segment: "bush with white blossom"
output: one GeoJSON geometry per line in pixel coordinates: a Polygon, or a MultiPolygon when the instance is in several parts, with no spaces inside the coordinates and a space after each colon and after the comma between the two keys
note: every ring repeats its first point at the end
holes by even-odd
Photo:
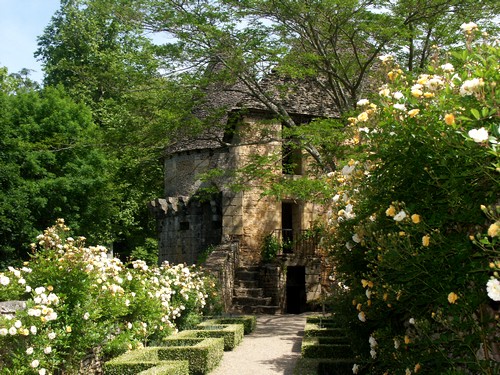
{"type": "Polygon", "coordinates": [[[78,368],[83,357],[99,347],[101,356],[109,357],[128,350],[158,343],[172,332],[200,316],[207,305],[214,305],[217,298],[214,281],[195,268],[184,265],[171,265],[165,263],[159,267],[148,267],[145,262],[138,260],[125,265],[117,258],[109,257],[107,249],[101,246],[86,246],[84,237],[74,238],[68,236],[69,229],[60,218],[56,224],[37,237],[37,243],[33,244],[33,256],[22,268],[9,267],[5,272],[0,272],[0,300],[25,300],[27,305],[26,309],[17,311],[16,315],[0,317],[0,372],[7,374],[51,374],[61,372],[70,373],[78,368]]]}
{"type": "Polygon", "coordinates": [[[331,307],[352,330],[351,338],[358,357],[352,373],[397,374],[431,373],[448,374],[469,373],[490,374],[499,372],[500,348],[498,344],[500,285],[500,255],[497,248],[500,220],[500,198],[498,139],[500,132],[499,91],[497,86],[500,79],[500,50],[498,42],[481,33],[474,23],[462,26],[467,40],[466,48],[443,52],[436,47],[427,72],[413,77],[399,67],[393,57],[385,55],[380,58],[388,80],[375,97],[358,101],[359,114],[349,119],[349,128],[356,133],[356,143],[364,149],[364,154],[346,163],[346,167],[328,176],[335,189],[329,214],[331,237],[330,251],[335,270],[335,285],[340,285],[331,307]]]}

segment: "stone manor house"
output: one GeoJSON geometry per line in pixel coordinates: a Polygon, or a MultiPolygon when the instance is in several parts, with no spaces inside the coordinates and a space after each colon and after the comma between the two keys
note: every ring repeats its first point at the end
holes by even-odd
{"type": "MultiPolygon", "coordinates": [[[[280,201],[270,197],[263,197],[260,190],[248,180],[246,189],[236,192],[228,188],[229,177],[219,177],[207,184],[200,176],[212,170],[232,171],[247,165],[252,155],[281,154],[283,170],[291,178],[304,172],[307,167],[307,156],[299,150],[289,151],[278,138],[283,124],[259,101],[255,100],[241,84],[213,87],[207,92],[207,108],[200,110],[199,116],[205,116],[209,109],[222,109],[224,114],[217,124],[196,137],[188,137],[166,150],[164,185],[164,197],[154,200],[150,205],[157,219],[160,245],[159,262],[196,264],[201,254],[210,249],[210,254],[203,265],[214,273],[221,282],[226,311],[253,313],[299,313],[305,311],[309,304],[317,303],[321,296],[323,271],[318,240],[310,234],[313,225],[322,209],[311,203],[285,199],[280,201]],[[261,256],[263,245],[270,240],[281,245],[275,261],[263,262],[261,256]],[[199,192],[209,186],[211,192],[210,199],[199,197],[199,192]],[[291,159],[294,168],[286,168],[291,159]]],[[[303,81],[293,85],[272,75],[264,80],[263,88],[284,106],[297,124],[308,122],[317,117],[338,117],[333,103],[319,93],[318,87],[313,82],[303,81]],[[288,88],[285,93],[277,89],[285,83],[288,88]]]]}

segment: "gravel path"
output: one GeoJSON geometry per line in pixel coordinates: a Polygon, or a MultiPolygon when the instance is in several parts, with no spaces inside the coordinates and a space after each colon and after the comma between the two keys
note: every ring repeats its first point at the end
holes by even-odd
{"type": "Polygon", "coordinates": [[[261,315],[257,316],[257,323],[256,330],[251,334],[245,336],[242,343],[232,351],[225,352],[221,364],[209,375],[273,375],[277,374],[288,375],[292,375],[295,364],[300,355],[301,344],[306,318],[306,314],[298,315],[261,315]]]}

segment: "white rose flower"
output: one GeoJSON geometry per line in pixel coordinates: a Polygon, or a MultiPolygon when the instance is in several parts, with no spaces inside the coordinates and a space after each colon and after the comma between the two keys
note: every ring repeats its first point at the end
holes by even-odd
{"type": "Polygon", "coordinates": [[[49,346],[44,348],[44,353],[46,354],[50,354],[52,352],[52,348],[49,346]]]}
{"type": "Polygon", "coordinates": [[[487,291],[489,298],[490,298],[495,301],[500,301],[500,282],[499,280],[495,278],[491,278],[487,283],[487,291]]]}
{"type": "Polygon", "coordinates": [[[0,284],[4,286],[6,286],[10,283],[10,279],[6,276],[5,277],[2,273],[0,276],[0,284]]]}
{"type": "Polygon", "coordinates": [[[474,79],[464,81],[460,89],[460,95],[462,96],[466,96],[471,95],[478,91],[479,91],[480,88],[484,86],[484,82],[482,78],[472,78],[474,79]]]}
{"type": "Polygon", "coordinates": [[[34,351],[33,347],[30,347],[26,349],[26,354],[30,355],[33,354],[34,351]]]}
{"type": "Polygon", "coordinates": [[[399,100],[403,98],[404,98],[404,96],[401,92],[397,91],[398,92],[394,92],[392,96],[393,96],[394,99],[399,100]]]}
{"type": "Polygon", "coordinates": [[[468,132],[469,137],[473,139],[476,142],[480,143],[485,141],[489,139],[488,131],[483,127],[479,129],[473,129],[468,132]]]}
{"type": "Polygon", "coordinates": [[[365,106],[371,103],[369,101],[368,99],[361,99],[356,103],[358,107],[359,106],[365,106]]]}
{"type": "Polygon", "coordinates": [[[358,364],[354,364],[352,368],[353,375],[354,374],[358,374],[359,370],[359,366],[358,364]]]}
{"type": "Polygon", "coordinates": [[[39,361],[37,360],[33,360],[31,363],[31,367],[34,368],[38,367],[39,365],[39,361]]]}
{"type": "Polygon", "coordinates": [[[397,214],[395,215],[393,219],[396,221],[400,222],[401,221],[407,217],[407,215],[404,210],[402,210],[397,214]]]}
{"type": "Polygon", "coordinates": [[[358,315],[358,319],[362,322],[366,322],[366,316],[364,312],[362,310],[358,315]]]}
{"type": "Polygon", "coordinates": [[[447,63],[443,65],[441,65],[441,69],[445,72],[449,73],[453,73],[454,72],[454,68],[452,64],[448,63],[447,63]]]}

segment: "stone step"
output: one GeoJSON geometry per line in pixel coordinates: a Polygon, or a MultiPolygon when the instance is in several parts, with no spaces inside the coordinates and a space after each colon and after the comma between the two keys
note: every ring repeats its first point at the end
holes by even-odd
{"type": "Polygon", "coordinates": [[[237,270],[235,273],[235,279],[240,280],[246,280],[250,281],[257,280],[259,275],[259,273],[255,271],[241,270],[237,270]]]}
{"type": "Polygon", "coordinates": [[[250,266],[241,266],[235,269],[236,272],[241,271],[258,272],[260,271],[260,266],[248,265],[250,266]]]}
{"type": "Polygon", "coordinates": [[[258,288],[258,281],[254,280],[235,280],[235,288],[252,289],[258,288]]]}
{"type": "Polygon", "coordinates": [[[237,297],[251,297],[262,298],[263,296],[263,289],[261,288],[234,288],[234,296],[237,297]]]}
{"type": "Polygon", "coordinates": [[[233,297],[233,303],[234,305],[247,306],[255,306],[262,305],[266,306],[270,305],[272,298],[270,297],[233,297]]]}

